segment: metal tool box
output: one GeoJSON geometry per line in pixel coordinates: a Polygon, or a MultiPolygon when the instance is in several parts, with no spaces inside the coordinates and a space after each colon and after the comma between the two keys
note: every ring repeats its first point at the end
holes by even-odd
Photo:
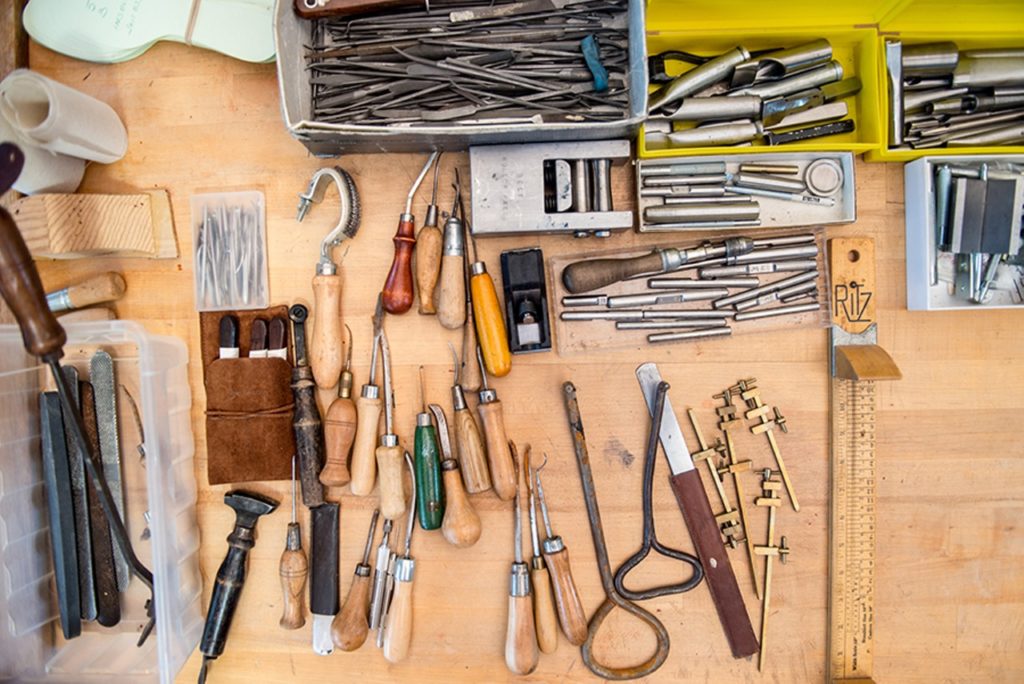
{"type": "Polygon", "coordinates": [[[291,0],[278,0],[275,12],[275,32],[278,79],[283,117],[290,133],[307,147],[313,155],[323,157],[337,156],[344,152],[406,152],[438,149],[461,150],[472,144],[486,144],[633,138],[642,123],[647,107],[647,70],[644,35],[645,27],[645,0],[630,0],[628,13],[629,31],[629,112],[625,118],[612,122],[603,122],[446,126],[421,126],[414,129],[371,125],[318,123],[312,119],[312,93],[306,70],[305,46],[310,44],[313,22],[296,16],[291,0]]]}

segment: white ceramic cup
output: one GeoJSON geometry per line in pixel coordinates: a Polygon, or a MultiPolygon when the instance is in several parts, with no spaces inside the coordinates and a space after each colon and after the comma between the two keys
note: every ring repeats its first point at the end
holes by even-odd
{"type": "Polygon", "coordinates": [[[102,163],[116,162],[125,155],[128,143],[127,133],[119,117],[109,105],[94,98],[28,69],[16,69],[0,82],[0,112],[17,132],[45,150],[102,163]]]}

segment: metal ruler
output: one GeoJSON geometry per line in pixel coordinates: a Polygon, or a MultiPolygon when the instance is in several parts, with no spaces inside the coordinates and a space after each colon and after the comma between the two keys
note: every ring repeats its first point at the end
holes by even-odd
{"type": "Polygon", "coordinates": [[[829,547],[828,661],[827,680],[870,682],[873,668],[874,581],[876,532],[875,497],[875,432],[876,380],[899,379],[900,373],[892,359],[876,342],[874,240],[866,238],[837,238],[829,241],[830,272],[832,285],[832,327],[830,356],[831,386],[830,400],[831,428],[829,547]]]}

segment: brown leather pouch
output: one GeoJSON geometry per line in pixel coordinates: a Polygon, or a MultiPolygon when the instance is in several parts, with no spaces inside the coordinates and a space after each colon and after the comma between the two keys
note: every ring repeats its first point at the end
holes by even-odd
{"type": "Polygon", "coordinates": [[[288,358],[249,358],[252,322],[256,319],[280,317],[288,321],[287,306],[251,311],[204,312],[200,314],[201,345],[206,397],[207,471],[210,485],[255,481],[288,480],[291,476],[291,462],[295,449],[293,428],[293,395],[291,390],[292,356],[289,339],[288,358]],[[234,315],[239,321],[240,359],[219,359],[219,322],[224,315],[234,315]]]}

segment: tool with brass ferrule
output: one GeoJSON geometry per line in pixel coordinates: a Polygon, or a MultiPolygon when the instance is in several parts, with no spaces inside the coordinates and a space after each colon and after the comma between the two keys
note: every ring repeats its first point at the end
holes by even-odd
{"type": "Polygon", "coordinates": [[[755,554],[765,557],[764,586],[760,634],[760,649],[758,661],[758,669],[762,672],[766,658],[766,645],[768,621],[770,606],[770,596],[772,580],[773,558],[778,557],[784,564],[790,551],[787,545],[785,536],[781,537],[780,544],[775,546],[775,538],[777,510],[781,503],[778,493],[783,484],[773,478],[773,472],[769,469],[764,469],[762,473],[762,496],[755,498],[755,505],[768,508],[768,520],[767,541],[765,545],[755,545],[755,554]]]}
{"type": "Polygon", "coordinates": [[[736,417],[737,409],[732,402],[732,394],[727,390],[713,397],[723,399],[724,405],[716,408],[716,412],[719,417],[719,426],[725,438],[726,452],[729,459],[728,465],[721,470],[722,474],[732,474],[737,500],[737,504],[741,522],[744,532],[744,541],[747,549],[750,571],[757,598],[762,598],[762,590],[760,578],[756,571],[755,556],[753,546],[753,541],[747,532],[750,528],[748,523],[749,519],[746,508],[744,490],[741,480],[740,473],[751,471],[752,465],[750,459],[740,460],[737,455],[733,434],[733,430],[743,430],[743,420],[736,417]]]}
{"type": "Polygon", "coordinates": [[[485,441],[492,486],[500,499],[507,501],[514,496],[516,489],[515,470],[505,427],[503,407],[495,391],[488,386],[484,360],[480,347],[476,349],[483,385],[478,395],[479,401],[478,408],[485,441]]]}
{"type": "Polygon", "coordinates": [[[900,379],[901,373],[889,354],[877,344],[874,243],[871,238],[834,238],[829,241],[830,277],[833,293],[830,365],[832,378],[830,396],[831,428],[829,546],[828,653],[828,675],[832,681],[870,679],[873,668],[874,569],[875,557],[875,381],[900,379]]]}
{"type": "Polygon", "coordinates": [[[543,487],[539,472],[535,469],[534,474],[537,496],[547,537],[542,542],[542,552],[551,579],[560,626],[568,641],[575,646],[579,646],[587,640],[588,626],[587,620],[573,576],[567,549],[561,537],[553,534],[543,487]]]}
{"type": "Polygon", "coordinates": [[[710,476],[723,505],[723,512],[715,516],[725,542],[732,548],[736,548],[738,544],[744,540],[745,531],[742,526],[738,510],[732,507],[722,479],[722,469],[717,462],[720,458],[724,463],[727,458],[725,454],[726,448],[721,439],[717,439],[715,445],[708,446],[693,409],[688,409],[687,412],[701,451],[696,452],[691,455],[695,463],[702,461],[707,463],[710,476]]]}
{"type": "Polygon", "coordinates": [[[395,558],[393,571],[394,585],[386,617],[383,653],[385,659],[392,663],[401,662],[407,656],[411,641],[413,622],[412,593],[415,568],[415,562],[411,555],[411,545],[415,524],[415,504],[418,486],[415,466],[407,450],[403,456],[412,482],[412,493],[408,508],[403,554],[395,558]]]}
{"type": "Polygon", "coordinates": [[[457,462],[452,455],[447,422],[442,408],[434,403],[428,406],[436,421],[442,457],[441,468],[445,491],[445,503],[444,516],[441,527],[442,534],[449,543],[459,548],[474,545],[479,538],[482,530],[480,519],[467,497],[457,462]]]}
{"type": "Polygon", "coordinates": [[[418,293],[418,313],[426,315],[438,314],[434,304],[434,296],[439,277],[442,253],[442,234],[438,226],[437,192],[442,153],[439,153],[434,167],[432,192],[423,225],[416,238],[415,253],[415,266],[416,286],[418,293]]]}
{"type": "Polygon", "coordinates": [[[412,212],[412,203],[415,195],[426,175],[439,156],[439,152],[435,151],[431,154],[411,187],[393,240],[395,252],[392,264],[382,290],[384,310],[393,314],[403,314],[411,308],[414,299],[412,265],[412,255],[416,240],[414,234],[415,218],[412,212]]]}
{"type": "Polygon", "coordinates": [[[474,494],[491,489],[492,483],[487,464],[484,443],[477,423],[467,405],[464,392],[460,383],[461,373],[461,364],[453,345],[449,344],[453,359],[453,384],[451,389],[454,414],[453,419],[456,444],[465,487],[468,493],[474,494]]]}
{"type": "Polygon", "coordinates": [[[356,496],[367,496],[372,492],[376,478],[375,448],[377,444],[381,410],[383,403],[380,394],[380,388],[376,383],[377,364],[379,349],[379,339],[383,330],[383,310],[382,295],[379,294],[373,318],[373,334],[369,375],[367,383],[362,386],[360,395],[356,401],[357,423],[350,464],[350,491],[356,496]]]}
{"type": "MultiPolygon", "coordinates": [[[[758,643],[737,582],[707,497],[688,450],[677,420],[667,396],[665,398],[664,411],[661,419],[660,440],[671,470],[670,483],[705,572],[705,578],[734,658],[749,657],[758,651],[758,643]]],[[[636,373],[649,412],[654,416],[657,389],[662,380],[656,364],[646,363],[637,368],[636,373]]]]}
{"type": "Polygon", "coordinates": [[[323,466],[324,437],[322,424],[315,394],[315,384],[311,368],[308,361],[305,323],[308,317],[308,308],[298,303],[289,309],[289,316],[292,322],[294,342],[295,358],[291,384],[295,402],[293,422],[303,503],[310,508],[324,503],[324,489],[319,479],[319,474],[323,466]]]}
{"type": "Polygon", "coordinates": [[[345,364],[340,376],[338,397],[331,403],[323,419],[325,446],[325,464],[319,475],[320,482],[326,487],[340,487],[348,483],[351,479],[347,461],[354,440],[357,422],[357,411],[355,403],[351,397],[353,378],[351,370],[352,346],[352,337],[350,328],[346,323],[345,327],[348,343],[345,364]]]}
{"type": "Polygon", "coordinates": [[[432,530],[441,527],[445,510],[445,499],[441,476],[441,469],[437,438],[425,398],[424,367],[419,366],[419,384],[422,411],[416,417],[417,423],[414,438],[415,465],[417,484],[417,495],[414,502],[421,527],[425,530],[432,530]]]}
{"type": "Polygon", "coordinates": [[[779,408],[766,405],[760,395],[760,388],[755,385],[757,378],[747,378],[740,381],[729,390],[739,395],[746,403],[749,409],[743,414],[747,420],[755,420],[760,421],[749,428],[752,434],[765,434],[777,465],[794,511],[800,511],[800,506],[774,433],[774,428],[778,427],[783,432],[788,432],[786,421],[779,408]]]}
{"type": "Polygon", "coordinates": [[[296,501],[296,455],[292,459],[291,522],[287,525],[286,546],[279,563],[279,572],[283,593],[283,613],[279,623],[282,628],[292,630],[300,628],[305,624],[304,594],[308,570],[308,560],[302,548],[301,528],[297,520],[296,501]]]}
{"type": "Polygon", "coordinates": [[[510,444],[516,471],[516,488],[514,498],[514,560],[511,566],[505,650],[505,663],[510,672],[517,675],[527,675],[534,671],[539,661],[538,643],[531,600],[531,579],[528,565],[523,561],[522,546],[522,517],[521,494],[519,483],[519,464],[514,445],[510,444]]]}
{"type": "Polygon", "coordinates": [[[383,372],[385,428],[376,451],[376,457],[379,482],[380,509],[383,517],[388,520],[393,520],[401,516],[406,511],[406,504],[404,496],[402,474],[402,458],[403,450],[399,443],[399,439],[394,429],[394,395],[391,370],[389,346],[386,333],[382,331],[379,340],[383,372]]]}
{"type": "Polygon", "coordinates": [[[335,646],[345,652],[351,652],[362,646],[366,639],[369,629],[368,617],[370,593],[370,570],[369,559],[380,511],[375,509],[371,519],[365,547],[361,562],[356,565],[349,591],[341,609],[332,624],[332,638],[335,646]]]}
{"type": "MultiPolygon", "coordinates": [[[[543,653],[551,653],[556,650],[558,625],[549,573],[541,553],[536,508],[534,469],[531,464],[530,446],[526,445],[524,456],[523,473],[526,477],[528,500],[528,516],[530,528],[532,555],[530,566],[530,577],[532,585],[534,603],[533,607],[538,646],[543,653]]],[[[540,470],[547,464],[546,455],[540,470]]]]}

